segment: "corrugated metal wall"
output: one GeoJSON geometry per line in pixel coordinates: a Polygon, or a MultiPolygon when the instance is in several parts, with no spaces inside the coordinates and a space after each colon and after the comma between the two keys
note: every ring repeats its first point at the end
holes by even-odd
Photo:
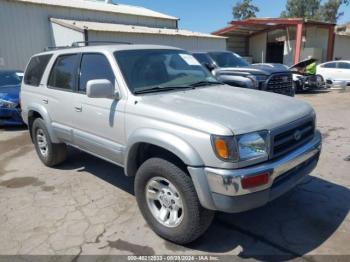
{"type": "Polygon", "coordinates": [[[154,27],[160,27],[176,28],[176,21],[172,20],[126,15],[121,14],[105,13],[69,8],[24,3],[8,0],[0,0],[0,68],[14,68],[23,70],[30,56],[38,52],[42,51],[45,47],[54,45],[49,18],[51,17],[67,19],[103,22],[138,25],[154,27]]]}
{"type": "Polygon", "coordinates": [[[249,55],[249,38],[241,35],[230,35],[228,39],[227,40],[227,48],[228,50],[236,53],[243,57],[249,55]]]}
{"type": "Polygon", "coordinates": [[[130,42],[136,44],[153,44],[173,46],[177,47],[191,51],[220,50],[226,50],[226,39],[218,38],[191,37],[183,36],[179,36],[147,34],[121,33],[99,32],[93,31],[89,31],[88,35],[90,41],[106,40],[107,41],[123,41],[130,42]]]}

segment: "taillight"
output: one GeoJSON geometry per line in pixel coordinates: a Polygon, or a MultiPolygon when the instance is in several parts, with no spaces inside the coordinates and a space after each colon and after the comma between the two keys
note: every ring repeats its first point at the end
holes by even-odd
{"type": "Polygon", "coordinates": [[[268,183],[269,181],[269,174],[267,173],[257,174],[259,175],[248,176],[244,177],[241,181],[241,184],[243,189],[247,189],[264,185],[268,183]]]}

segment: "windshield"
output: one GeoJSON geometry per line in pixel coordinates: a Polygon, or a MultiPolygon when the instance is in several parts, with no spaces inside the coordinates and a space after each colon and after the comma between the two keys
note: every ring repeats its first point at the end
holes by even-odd
{"type": "Polygon", "coordinates": [[[18,72],[12,71],[7,71],[5,72],[0,72],[0,88],[6,86],[15,85],[19,85],[21,82],[23,75],[23,74],[18,72]]]}
{"type": "Polygon", "coordinates": [[[135,93],[139,93],[146,90],[162,91],[167,90],[188,87],[200,83],[213,82],[217,83],[216,79],[205,69],[201,65],[192,55],[181,50],[169,50],[163,49],[153,50],[150,49],[146,50],[128,50],[115,52],[115,57],[131,92],[135,93]]]}
{"type": "Polygon", "coordinates": [[[234,53],[228,52],[209,52],[209,54],[219,67],[225,68],[232,67],[246,67],[250,65],[243,59],[243,58],[238,55],[234,53]]]}

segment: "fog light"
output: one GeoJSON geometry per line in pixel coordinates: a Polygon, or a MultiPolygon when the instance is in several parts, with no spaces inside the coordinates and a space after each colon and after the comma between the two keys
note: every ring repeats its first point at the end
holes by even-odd
{"type": "Polygon", "coordinates": [[[264,173],[262,174],[255,175],[251,176],[247,176],[245,177],[241,180],[241,184],[243,189],[247,189],[251,188],[256,187],[267,184],[269,180],[269,175],[268,173],[264,173]]]}

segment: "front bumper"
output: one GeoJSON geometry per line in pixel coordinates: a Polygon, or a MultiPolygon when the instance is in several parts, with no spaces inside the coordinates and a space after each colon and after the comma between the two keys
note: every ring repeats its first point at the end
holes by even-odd
{"type": "Polygon", "coordinates": [[[16,108],[12,109],[4,108],[0,108],[0,126],[8,126],[23,125],[24,123],[21,116],[20,111],[16,108]]]}
{"type": "Polygon", "coordinates": [[[200,200],[202,205],[209,209],[233,213],[241,212],[262,206],[280,196],[295,186],[316,167],[321,150],[321,135],[317,130],[314,138],[307,143],[286,155],[271,161],[245,168],[232,170],[211,168],[206,167],[200,168],[188,167],[190,173],[200,200]],[[243,189],[241,185],[241,179],[247,176],[258,175],[256,174],[269,173],[269,183],[262,186],[248,189],[243,189]]]}

